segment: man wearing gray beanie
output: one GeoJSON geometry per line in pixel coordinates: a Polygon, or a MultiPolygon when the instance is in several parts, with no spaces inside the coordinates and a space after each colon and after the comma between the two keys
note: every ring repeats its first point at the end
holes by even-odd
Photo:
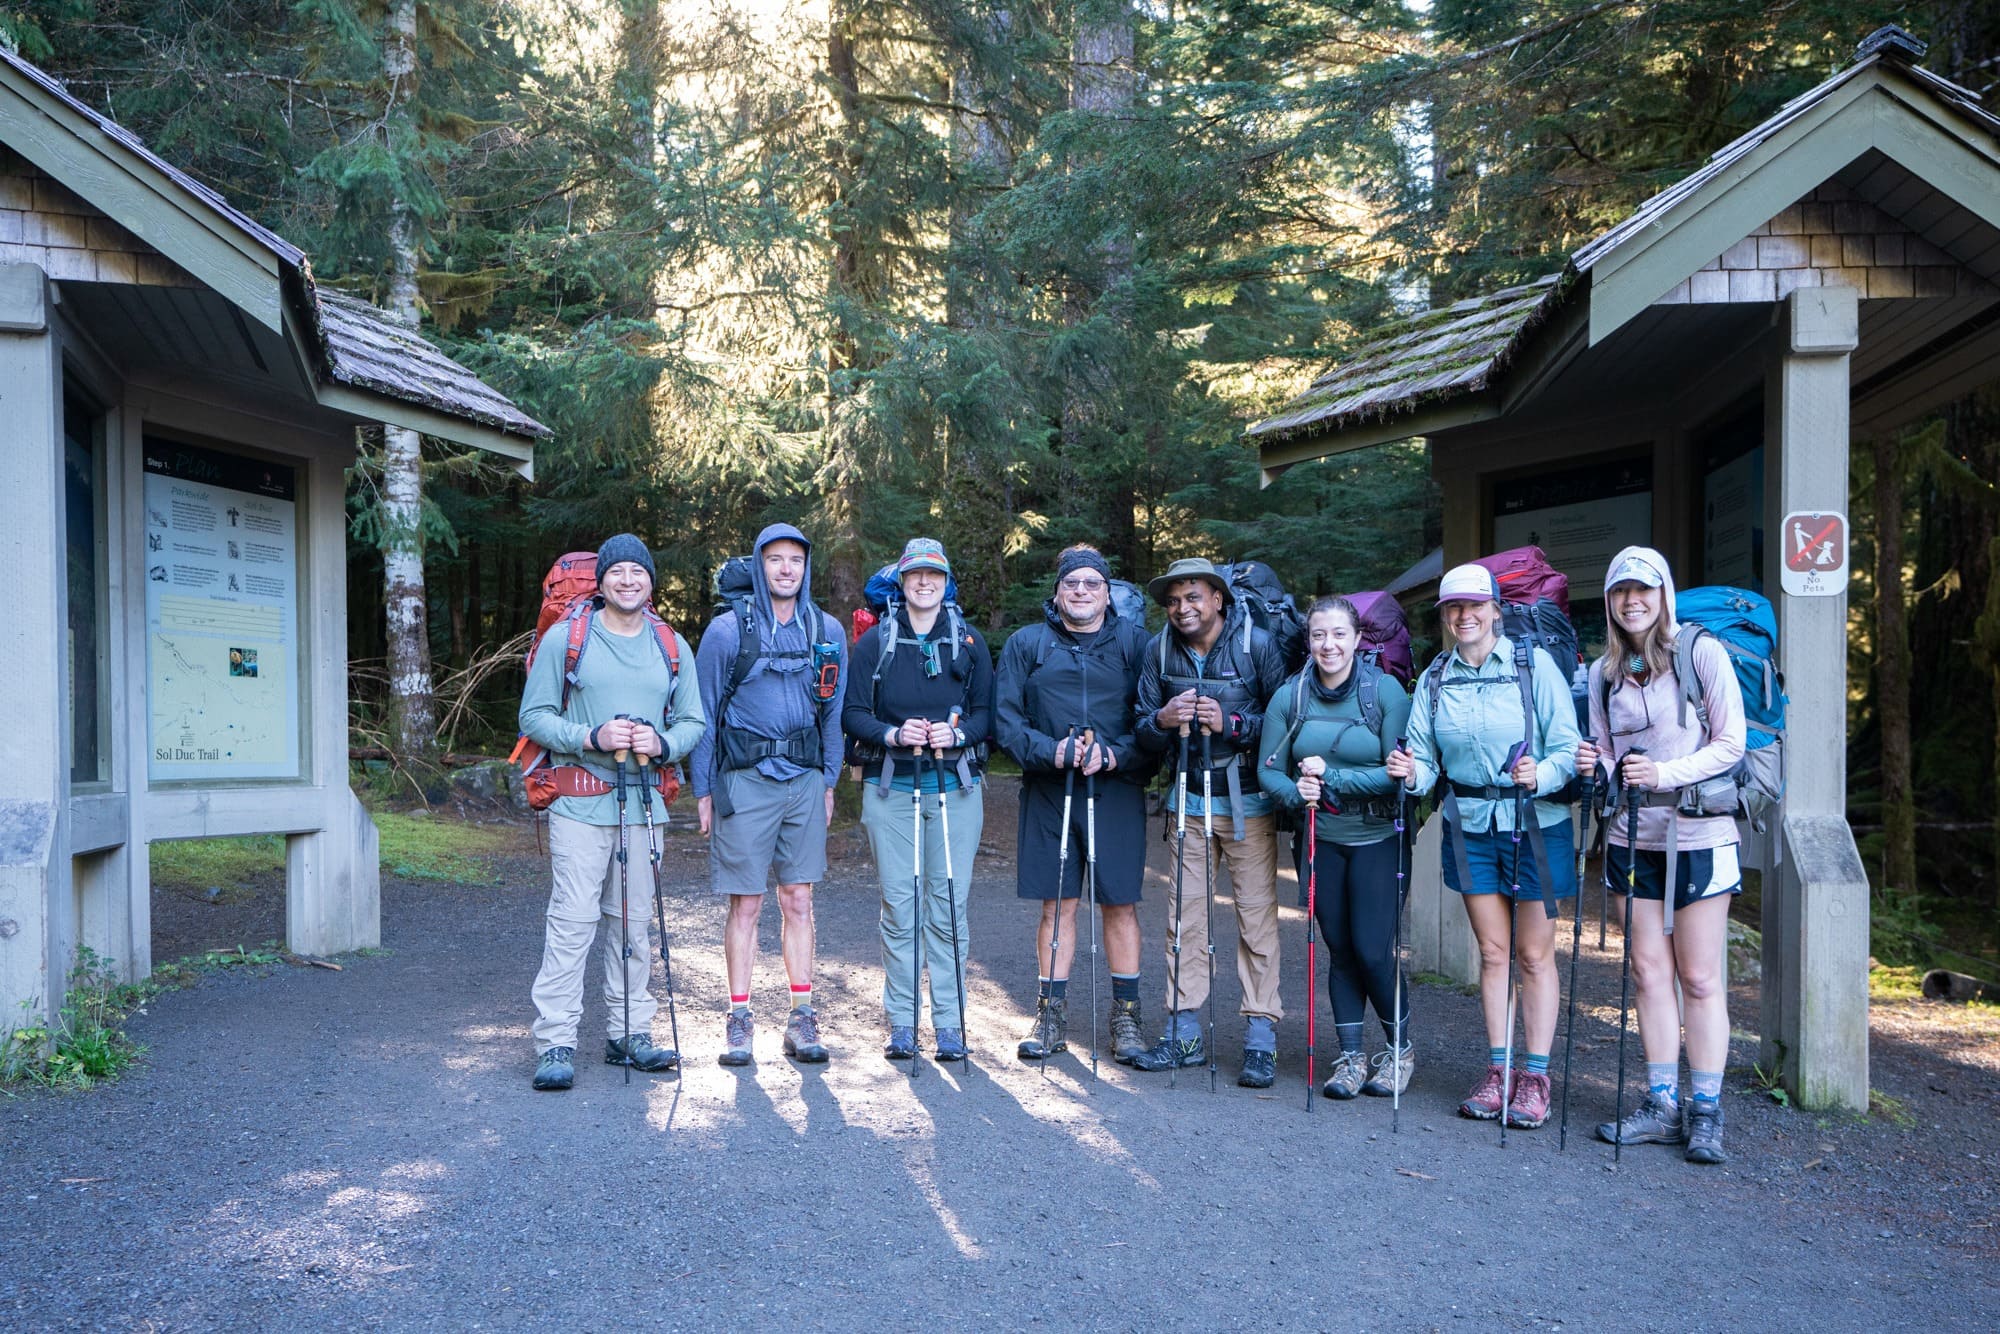
{"type": "Polygon", "coordinates": [[[618,803],[620,752],[647,758],[642,768],[625,761],[624,827],[642,826],[661,796],[654,778],[688,756],[707,728],[689,643],[652,611],[655,562],[642,540],[623,532],[604,542],[597,559],[598,590],[547,631],[533,653],[519,714],[520,731],[547,753],[551,768],[536,769],[558,794],[548,808],[552,890],[547,911],[543,959],[533,990],[538,1063],[532,1086],[543,1091],[571,1088],[590,948],[602,935],[607,1016],[606,1062],[656,1072],[676,1068],[679,1053],[653,1045],[650,1034],[657,1005],[650,992],[652,945],[648,933],[655,868],[645,848],[626,849],[622,894],[619,867],[621,814],[618,803]],[[656,787],[642,789],[641,774],[656,787]]]}

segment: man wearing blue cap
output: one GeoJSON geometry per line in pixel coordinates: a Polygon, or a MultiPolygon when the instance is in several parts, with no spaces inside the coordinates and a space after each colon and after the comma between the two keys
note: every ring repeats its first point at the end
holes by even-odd
{"type": "MultiPolygon", "coordinates": [[[[646,756],[648,777],[688,756],[705,730],[705,715],[693,671],[676,669],[693,661],[687,641],[651,615],[655,563],[643,541],[621,533],[604,542],[597,557],[598,594],[579,613],[588,620],[567,690],[570,617],[549,629],[534,654],[519,712],[519,730],[549,753],[558,795],[548,810],[553,887],[547,911],[543,961],[532,991],[537,1014],[533,1032],[539,1056],[532,1086],[543,1091],[571,1088],[588,953],[603,926],[604,993],[609,1021],[605,1060],[654,1072],[676,1067],[679,1053],[653,1045],[649,1033],[657,1005],[649,990],[652,950],[648,935],[654,868],[644,849],[626,859],[626,890],[621,896],[617,858],[620,820],[615,765],[619,751],[646,756]]],[[[653,793],[643,791],[627,769],[625,823],[643,826],[653,793]]]]}

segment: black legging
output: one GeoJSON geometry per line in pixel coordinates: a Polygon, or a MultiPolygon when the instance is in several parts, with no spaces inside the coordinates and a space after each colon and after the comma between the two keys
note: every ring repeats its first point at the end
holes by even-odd
{"type": "MultiPolygon", "coordinates": [[[[1320,840],[1316,848],[1315,915],[1328,952],[1327,990],[1336,1025],[1362,1025],[1366,1004],[1371,1002],[1389,1040],[1393,1042],[1396,968],[1393,949],[1396,911],[1397,842],[1394,835],[1357,847],[1320,840]]],[[[1404,1041],[1408,1043],[1408,985],[1403,986],[1404,1041]]]]}

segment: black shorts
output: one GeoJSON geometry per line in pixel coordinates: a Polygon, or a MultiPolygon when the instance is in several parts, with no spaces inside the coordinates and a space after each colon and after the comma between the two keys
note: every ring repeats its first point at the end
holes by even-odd
{"type": "MultiPolygon", "coordinates": [[[[1679,851],[1676,856],[1677,865],[1674,906],[1677,911],[1707,898],[1743,893],[1738,846],[1730,844],[1713,849],[1679,851]]],[[[1639,848],[1632,892],[1634,898],[1655,901],[1663,900],[1666,852],[1639,848]]],[[[1628,870],[1627,850],[1623,845],[1606,840],[1605,879],[1612,893],[1625,894],[1628,870]]]]}
{"type": "MultiPolygon", "coordinates": [[[[1131,782],[1100,779],[1096,784],[1097,898],[1101,904],[1128,905],[1140,902],[1146,858],[1144,792],[1131,782]]],[[[1061,857],[1061,834],[1064,787],[1062,780],[1038,776],[1023,780],[1019,804],[1017,872],[1017,897],[1045,902],[1056,897],[1057,870],[1061,857]]],[[[1059,897],[1072,898],[1081,896],[1087,852],[1086,782],[1080,773],[1076,778],[1070,816],[1071,834],[1059,897]]]]}

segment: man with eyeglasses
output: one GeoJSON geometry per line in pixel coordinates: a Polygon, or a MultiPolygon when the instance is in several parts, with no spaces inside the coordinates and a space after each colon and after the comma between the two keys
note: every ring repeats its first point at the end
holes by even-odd
{"type": "Polygon", "coordinates": [[[1127,1064],[1145,1050],[1140,1011],[1140,935],[1137,918],[1145,860],[1144,785],[1154,766],[1136,744],[1133,703],[1146,637],[1144,625],[1118,615],[1110,600],[1110,566],[1094,547],[1076,544],[1059,554],[1055,592],[1041,621],[1014,633],[1001,652],[996,688],[996,736],[1023,769],[1018,825],[1017,894],[1043,904],[1037,927],[1038,1004],[1034,1027],[1016,1050],[1021,1060],[1045,1060],[1067,1050],[1067,987],[1077,940],[1076,918],[1091,853],[1088,804],[1095,795],[1095,886],[1112,986],[1111,1041],[1114,1058],[1127,1064]]]}

